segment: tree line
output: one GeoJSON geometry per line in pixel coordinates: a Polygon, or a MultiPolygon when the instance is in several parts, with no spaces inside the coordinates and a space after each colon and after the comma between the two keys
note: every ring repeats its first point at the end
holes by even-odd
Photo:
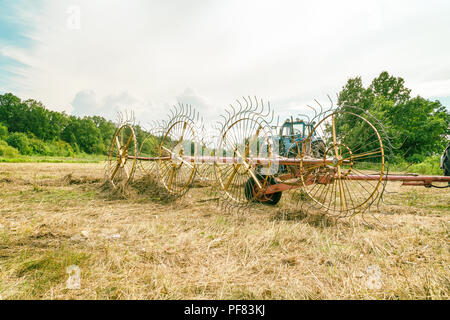
{"type": "MultiPolygon", "coordinates": [[[[338,104],[343,107],[348,106],[358,107],[357,112],[369,112],[381,121],[393,147],[394,160],[414,162],[421,162],[427,157],[442,153],[448,142],[450,119],[450,112],[438,101],[432,101],[419,96],[411,97],[411,90],[405,87],[404,78],[391,76],[387,72],[383,72],[366,87],[363,85],[361,77],[350,78],[344,86],[338,96],[338,104]]],[[[108,153],[112,138],[116,130],[116,124],[100,116],[78,117],[61,112],[48,110],[42,103],[32,99],[23,101],[11,93],[0,95],[0,156],[35,155],[60,156],[72,156],[80,153],[101,155],[108,153]]],[[[358,126],[350,120],[342,122],[347,136],[353,135],[354,140],[361,139],[360,144],[364,146],[364,136],[357,131],[358,126]]],[[[139,125],[135,129],[138,145],[144,140],[146,133],[139,125]]],[[[143,153],[154,154],[154,147],[147,142],[142,148],[143,153]]]]}
{"type": "MultiPolygon", "coordinates": [[[[23,101],[11,93],[0,95],[0,156],[34,155],[57,156],[72,156],[78,154],[93,154],[100,155],[108,153],[112,138],[116,130],[116,124],[100,116],[84,117],[78,117],[61,112],[48,110],[41,102],[31,99],[23,101]]],[[[139,142],[144,139],[145,131],[139,126],[135,126],[136,135],[139,142]]]]}

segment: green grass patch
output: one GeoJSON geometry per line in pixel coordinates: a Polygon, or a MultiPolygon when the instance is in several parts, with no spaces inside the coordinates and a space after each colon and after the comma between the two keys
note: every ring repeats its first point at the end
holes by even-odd
{"type": "Polygon", "coordinates": [[[97,155],[80,155],[73,157],[60,157],[38,156],[23,156],[10,158],[8,157],[0,157],[0,162],[3,163],[99,163],[107,160],[107,156],[97,155]]]}
{"type": "Polygon", "coordinates": [[[39,194],[37,199],[33,199],[37,202],[54,202],[59,203],[65,201],[75,200],[80,201],[86,201],[94,199],[96,194],[94,190],[89,191],[77,192],[78,191],[68,190],[55,189],[51,190],[43,190],[41,194],[39,194]]]}
{"type": "Polygon", "coordinates": [[[14,265],[16,276],[22,278],[26,281],[23,282],[24,290],[21,291],[21,296],[11,298],[38,298],[43,296],[52,286],[62,284],[68,278],[67,267],[74,265],[82,268],[83,264],[90,256],[84,252],[74,251],[67,248],[62,248],[52,251],[48,251],[39,256],[26,254],[21,254],[14,265]]]}
{"type": "MultiPolygon", "coordinates": [[[[443,171],[440,167],[440,156],[433,156],[425,158],[424,162],[418,163],[399,162],[397,163],[389,163],[389,172],[397,172],[414,173],[422,175],[444,175],[443,171]]],[[[379,171],[381,167],[381,163],[360,162],[359,161],[357,165],[359,170],[374,170],[379,171]]]]}

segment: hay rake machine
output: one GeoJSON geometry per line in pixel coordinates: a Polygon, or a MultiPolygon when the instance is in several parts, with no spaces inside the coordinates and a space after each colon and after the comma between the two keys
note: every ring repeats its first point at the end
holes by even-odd
{"type": "Polygon", "coordinates": [[[367,210],[381,199],[388,181],[402,181],[403,185],[432,187],[439,183],[450,184],[450,176],[388,175],[388,160],[392,147],[383,125],[367,111],[354,107],[332,107],[325,109],[316,100],[317,108],[307,106],[313,111],[313,115],[300,114],[295,120],[291,117],[280,126],[278,121],[274,124],[274,114],[269,104],[255,97],[245,97],[229,107],[214,127],[206,128],[198,112],[190,105],[179,104],[170,111],[168,120],[154,123],[138,149],[132,120],[121,121],[112,141],[106,175],[114,188],[124,188],[131,180],[138,166],[145,173],[155,176],[171,196],[181,197],[191,188],[195,179],[213,181],[213,186],[220,194],[223,203],[236,208],[247,208],[255,203],[275,205],[280,201],[283,192],[290,191],[297,193],[302,205],[307,205],[338,217],[352,216],[367,210]]]}

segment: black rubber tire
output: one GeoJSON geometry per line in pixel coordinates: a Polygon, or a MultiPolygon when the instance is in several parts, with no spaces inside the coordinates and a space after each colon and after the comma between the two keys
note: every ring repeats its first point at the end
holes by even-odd
{"type": "MultiPolygon", "coordinates": [[[[245,195],[247,199],[247,200],[257,202],[259,203],[273,206],[277,204],[280,200],[282,196],[282,192],[277,192],[270,195],[270,196],[271,197],[264,201],[261,201],[257,199],[254,199],[253,190],[255,187],[255,182],[253,178],[249,178],[246,183],[245,188],[245,195]]],[[[272,177],[268,177],[267,184],[267,185],[271,185],[276,184],[274,178],[272,177]]],[[[256,175],[258,179],[263,182],[265,178],[260,175],[256,175]]]]}

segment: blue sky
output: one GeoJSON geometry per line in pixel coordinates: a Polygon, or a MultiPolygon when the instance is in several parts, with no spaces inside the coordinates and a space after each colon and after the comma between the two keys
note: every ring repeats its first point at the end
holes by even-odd
{"type": "MultiPolygon", "coordinates": [[[[33,45],[33,41],[26,36],[27,32],[33,27],[17,18],[18,6],[21,5],[19,1],[0,0],[0,46],[10,46],[28,49],[33,45]]],[[[7,57],[0,53],[0,88],[5,88],[15,77],[20,76],[12,70],[21,67],[25,67],[25,65],[11,57],[7,57]]]]}
{"type": "Polygon", "coordinates": [[[413,94],[439,100],[450,107],[450,1],[383,0],[301,1],[229,0],[156,1],[134,0],[52,0],[24,1],[0,0],[0,93],[11,92],[21,97],[38,99],[51,109],[80,115],[100,114],[112,119],[119,109],[133,109],[143,122],[164,116],[167,107],[179,100],[193,104],[208,118],[214,119],[228,104],[243,95],[256,95],[270,101],[282,117],[296,112],[314,100],[327,101],[327,94],[335,95],[350,77],[362,76],[366,85],[383,70],[404,78],[413,94]]]}

